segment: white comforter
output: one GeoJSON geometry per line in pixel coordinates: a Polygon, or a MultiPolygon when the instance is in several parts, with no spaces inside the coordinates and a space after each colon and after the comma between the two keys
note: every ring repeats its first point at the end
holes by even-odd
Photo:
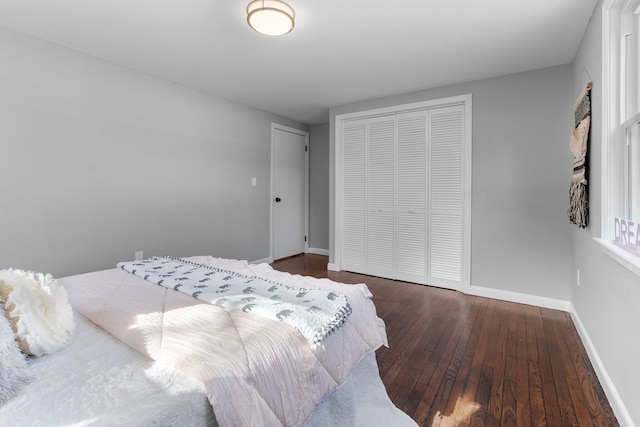
{"type": "Polygon", "coordinates": [[[203,303],[187,295],[151,284],[120,269],[108,270],[60,279],[74,308],[122,341],[154,359],[168,364],[203,383],[219,424],[223,426],[253,426],[302,425],[309,417],[320,400],[345,381],[352,368],[366,355],[386,343],[384,324],[377,316],[366,285],[344,285],[327,280],[291,275],[273,270],[266,264],[251,266],[245,262],[225,260],[209,257],[191,257],[192,261],[233,270],[246,275],[257,275],[300,288],[317,287],[345,292],[354,312],[339,330],[325,339],[322,346],[312,349],[299,332],[290,326],[242,312],[231,312],[210,304],[203,303]]]}
{"type": "Polygon", "coordinates": [[[215,417],[207,400],[202,384],[139,354],[101,330],[79,314],[75,312],[76,330],[71,342],[58,352],[30,360],[28,370],[30,381],[20,394],[0,407],[0,426],[38,426],[57,427],[80,426],[102,427],[127,426],[206,427],[215,425],[215,417]]]}

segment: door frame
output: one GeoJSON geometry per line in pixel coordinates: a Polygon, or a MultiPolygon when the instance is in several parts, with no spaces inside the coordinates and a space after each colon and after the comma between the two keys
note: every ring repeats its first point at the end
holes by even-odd
{"type": "Polygon", "coordinates": [[[271,123],[271,152],[270,177],[271,181],[270,190],[270,241],[269,248],[270,252],[269,257],[270,262],[274,262],[275,226],[275,214],[274,210],[275,188],[275,139],[276,131],[282,131],[291,133],[305,137],[305,178],[304,188],[305,190],[304,210],[305,238],[304,253],[308,253],[309,247],[309,152],[309,132],[274,123],[271,123]]]}

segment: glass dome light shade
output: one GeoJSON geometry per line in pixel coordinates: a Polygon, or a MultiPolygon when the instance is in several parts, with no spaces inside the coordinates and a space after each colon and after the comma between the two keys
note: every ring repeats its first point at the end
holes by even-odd
{"type": "Polygon", "coordinates": [[[247,7],[247,21],[251,28],[260,33],[273,36],[286,34],[293,30],[295,23],[295,14],[292,8],[284,2],[277,0],[253,0],[247,7]]]}

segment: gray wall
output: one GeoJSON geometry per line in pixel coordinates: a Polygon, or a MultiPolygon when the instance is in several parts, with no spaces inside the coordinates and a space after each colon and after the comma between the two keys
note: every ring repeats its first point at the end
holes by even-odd
{"type": "Polygon", "coordinates": [[[113,267],[118,260],[133,258],[136,250],[144,250],[145,256],[168,254],[179,256],[206,254],[253,260],[269,257],[270,155],[271,122],[307,130],[305,126],[258,110],[211,96],[185,87],[16,33],[0,29],[0,140],[2,157],[0,179],[0,268],[14,267],[49,272],[57,276],[113,267]],[[251,188],[251,177],[257,177],[258,187],[251,188]]]}
{"type": "Polygon", "coordinates": [[[593,239],[601,235],[602,171],[602,119],[604,112],[601,101],[603,87],[602,72],[602,14],[600,2],[595,11],[573,63],[572,101],[577,98],[588,80],[593,81],[592,98],[592,122],[589,160],[590,225],[586,230],[572,227],[573,269],[572,292],[572,303],[590,339],[622,401],[636,425],[640,425],[640,372],[636,367],[640,350],[640,341],[637,336],[640,323],[640,278],[606,255],[593,239]],[[577,286],[576,273],[577,269],[581,271],[580,286],[577,286]]]}
{"type": "Polygon", "coordinates": [[[310,126],[310,197],[309,202],[310,206],[309,231],[309,248],[318,249],[328,251],[329,247],[329,123],[314,125],[310,126]]]}
{"type": "MultiPolygon", "coordinates": [[[[571,264],[571,232],[566,212],[568,204],[567,199],[572,161],[568,146],[568,138],[571,131],[571,65],[556,67],[342,106],[331,109],[331,198],[333,202],[334,170],[333,160],[334,134],[334,118],[338,114],[466,94],[473,94],[472,224],[471,285],[497,289],[563,300],[570,300],[571,264]]],[[[330,214],[331,263],[333,259],[334,207],[332,202],[330,214]]]]}

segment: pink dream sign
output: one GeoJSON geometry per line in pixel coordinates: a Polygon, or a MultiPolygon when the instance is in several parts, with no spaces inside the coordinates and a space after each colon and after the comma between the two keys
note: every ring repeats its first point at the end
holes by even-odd
{"type": "Polygon", "coordinates": [[[619,218],[614,218],[614,243],[621,247],[634,253],[640,256],[640,223],[636,223],[632,221],[619,218]]]}

